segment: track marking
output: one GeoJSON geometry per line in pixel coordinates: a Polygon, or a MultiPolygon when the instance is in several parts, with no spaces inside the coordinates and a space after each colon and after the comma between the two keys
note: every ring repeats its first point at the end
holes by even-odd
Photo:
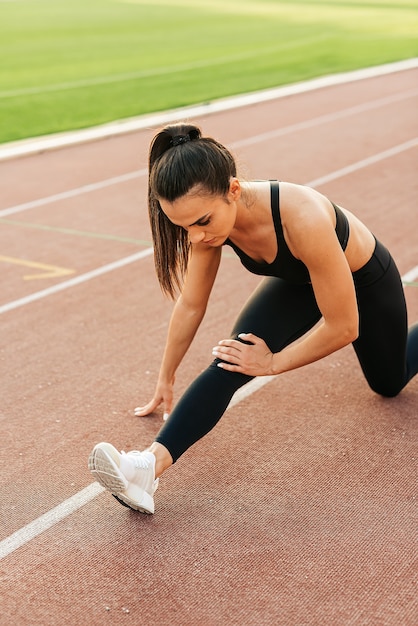
{"type": "MultiPolygon", "coordinates": [[[[418,89],[413,89],[400,94],[377,99],[366,103],[314,118],[310,120],[291,125],[247,138],[230,143],[231,150],[244,147],[265,141],[320,125],[337,121],[345,117],[362,113],[407,99],[418,95],[418,89]]],[[[148,169],[146,168],[107,179],[55,194],[0,210],[0,217],[3,217],[81,195],[85,193],[94,192],[110,186],[123,183],[148,175],[148,169]]]]}
{"type": "Polygon", "coordinates": [[[114,270],[120,268],[137,261],[153,253],[153,248],[147,248],[147,249],[103,266],[53,286],[0,306],[0,314],[5,313],[43,298],[83,283],[114,270]]]}
{"type": "Polygon", "coordinates": [[[320,186],[338,178],[342,177],[391,157],[418,146],[418,138],[415,138],[404,143],[362,160],[342,168],[322,177],[318,178],[313,181],[306,183],[309,186],[320,186]]]}
{"type": "Polygon", "coordinates": [[[93,483],[60,504],[31,522],[0,542],[0,560],[24,545],[45,531],[75,512],[105,490],[97,483],[93,483]]]}
{"type": "MultiPolygon", "coordinates": [[[[31,522],[0,542],[0,561],[4,558],[26,544],[88,503],[106,490],[97,483],[93,483],[60,504],[31,522]]],[[[236,393],[226,410],[228,410],[260,389],[274,378],[274,376],[254,379],[243,388],[236,393]]]]}
{"type": "Polygon", "coordinates": [[[0,256],[0,262],[32,268],[40,269],[44,271],[39,274],[34,274],[26,275],[22,278],[25,280],[56,278],[75,273],[75,270],[63,268],[55,266],[21,259],[13,257],[4,256],[0,256]]]}
{"type": "Polygon", "coordinates": [[[418,89],[415,88],[404,92],[381,98],[350,107],[341,110],[326,114],[281,128],[250,137],[245,139],[239,140],[232,144],[232,148],[237,148],[246,147],[258,143],[275,139],[278,137],[305,130],[323,124],[331,123],[353,115],[361,114],[382,107],[397,103],[397,102],[418,96],[418,89]]]}
{"type": "Polygon", "coordinates": [[[3,217],[56,202],[99,190],[103,189],[110,186],[127,182],[137,178],[148,173],[148,169],[144,169],[135,171],[94,183],[89,184],[76,188],[32,201],[1,210],[0,211],[0,217],[3,217]]]}
{"type": "Polygon", "coordinates": [[[402,280],[405,285],[412,286],[417,286],[418,284],[418,283],[414,282],[418,277],[418,265],[417,265],[405,274],[402,278],[402,280]]]}
{"type": "Polygon", "coordinates": [[[137,246],[143,246],[147,247],[152,245],[151,241],[101,233],[77,230],[68,228],[58,227],[48,225],[31,223],[24,221],[11,220],[3,218],[0,218],[0,223],[18,227],[39,230],[73,236],[114,241],[133,244],[137,246]]]}
{"type": "MultiPolygon", "coordinates": [[[[60,504],[31,522],[0,542],[0,560],[1,560],[67,517],[91,501],[106,490],[97,483],[93,483],[60,504]]],[[[273,380],[274,376],[253,379],[243,388],[237,391],[226,410],[229,410],[273,380]]]]}

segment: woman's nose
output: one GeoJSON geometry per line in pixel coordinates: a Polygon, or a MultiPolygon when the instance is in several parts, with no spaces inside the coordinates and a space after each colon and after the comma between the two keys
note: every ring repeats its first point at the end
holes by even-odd
{"type": "Polygon", "coordinates": [[[201,242],[205,237],[205,232],[198,228],[190,228],[189,231],[189,241],[193,244],[195,244],[201,242]]]}

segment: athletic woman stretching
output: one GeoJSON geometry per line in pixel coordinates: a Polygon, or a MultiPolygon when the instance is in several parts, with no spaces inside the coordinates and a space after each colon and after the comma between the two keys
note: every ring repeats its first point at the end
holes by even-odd
{"type": "Polygon", "coordinates": [[[316,361],[352,343],[369,386],[377,393],[388,397],[397,395],[418,370],[418,323],[408,333],[406,305],[399,272],[388,251],[352,213],[335,205],[320,193],[310,188],[285,182],[241,182],[237,177],[234,159],[227,149],[212,138],[202,137],[199,129],[192,125],[171,125],[159,132],[151,143],[149,161],[149,212],[154,244],[156,272],[163,291],[173,298],[179,288],[180,294],[173,311],[155,394],[150,403],[135,410],[136,415],[145,416],[162,404],[166,415],[170,415],[150,447],[143,452],[119,453],[109,442],[96,445],[89,457],[89,468],[96,479],[123,504],[142,512],[153,513],[158,477],[190,447],[214,427],[226,409],[234,393],[253,377],[283,373],[316,361]],[[220,341],[213,349],[214,361],[191,385],[172,411],[174,375],[203,318],[220,262],[222,248],[224,244],[232,246],[249,272],[265,276],[239,315],[230,338],[220,341]]]}

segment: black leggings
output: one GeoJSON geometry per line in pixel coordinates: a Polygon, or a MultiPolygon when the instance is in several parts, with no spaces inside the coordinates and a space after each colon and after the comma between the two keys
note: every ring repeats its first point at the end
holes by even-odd
{"type": "MultiPolygon", "coordinates": [[[[383,396],[395,396],[418,371],[418,323],[408,333],[406,305],[400,276],[395,264],[386,248],[377,241],[374,255],[363,268],[353,274],[356,290],[360,319],[359,336],[353,345],[364,374],[371,388],[383,396]]],[[[250,332],[264,339],[272,352],[278,352],[307,332],[321,319],[311,284],[296,285],[275,277],[268,277],[263,279],[243,308],[234,326],[231,336],[237,338],[238,334],[250,332]]],[[[175,461],[192,445],[214,427],[225,411],[234,393],[253,378],[247,375],[229,372],[217,367],[218,358],[189,386],[155,439],[167,448],[175,461]]]]}

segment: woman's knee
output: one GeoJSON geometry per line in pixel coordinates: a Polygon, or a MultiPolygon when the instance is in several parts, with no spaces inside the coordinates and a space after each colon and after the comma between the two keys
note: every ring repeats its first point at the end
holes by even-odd
{"type": "Polygon", "coordinates": [[[374,392],[383,397],[391,398],[395,397],[400,393],[404,386],[404,384],[395,383],[394,381],[385,382],[381,381],[374,382],[368,381],[370,387],[374,392]]]}

